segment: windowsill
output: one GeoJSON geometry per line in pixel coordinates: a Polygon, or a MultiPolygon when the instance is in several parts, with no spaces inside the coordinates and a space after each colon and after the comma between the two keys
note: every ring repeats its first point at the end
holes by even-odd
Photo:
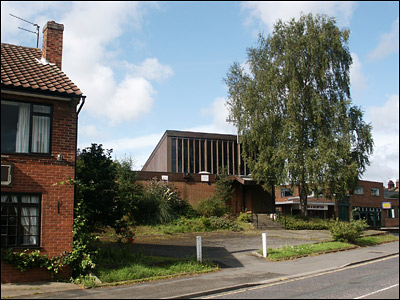
{"type": "Polygon", "coordinates": [[[12,246],[8,247],[4,246],[4,248],[2,245],[1,249],[5,249],[22,250],[28,250],[32,249],[33,250],[38,250],[43,248],[40,246],[18,246],[10,247],[12,246]]]}
{"type": "Polygon", "coordinates": [[[1,157],[4,158],[10,158],[10,156],[23,156],[40,157],[46,157],[50,158],[52,157],[50,153],[4,153],[6,154],[1,154],[1,157]]]}

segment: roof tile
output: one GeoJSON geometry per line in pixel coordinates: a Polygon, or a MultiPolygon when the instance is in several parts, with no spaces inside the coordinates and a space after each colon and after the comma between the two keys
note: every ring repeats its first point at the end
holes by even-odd
{"type": "Polygon", "coordinates": [[[52,92],[64,94],[73,94],[79,96],[83,94],[80,90],[56,65],[50,64],[43,64],[40,62],[41,56],[41,50],[37,48],[32,48],[2,43],[1,46],[1,84],[5,86],[9,86],[29,88],[35,90],[51,91],[52,92]]]}

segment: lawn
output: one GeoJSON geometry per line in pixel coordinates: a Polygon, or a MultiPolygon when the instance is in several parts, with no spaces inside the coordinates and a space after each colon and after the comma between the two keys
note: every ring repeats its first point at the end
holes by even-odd
{"type": "MultiPolygon", "coordinates": [[[[399,238],[391,234],[382,234],[384,235],[362,237],[358,239],[355,244],[334,241],[330,242],[314,243],[310,244],[306,244],[294,246],[285,246],[281,248],[267,248],[267,259],[273,261],[277,261],[294,259],[306,256],[318,255],[330,252],[337,251],[346,250],[359,247],[370,246],[383,243],[395,241],[399,240],[399,238]]],[[[257,252],[262,256],[262,249],[257,252]]]]}
{"type": "Polygon", "coordinates": [[[97,242],[96,245],[98,252],[96,262],[96,267],[93,273],[102,283],[100,284],[95,282],[94,277],[86,276],[75,279],[75,283],[83,285],[85,287],[92,287],[106,285],[116,285],[155,280],[203,273],[214,272],[219,270],[218,266],[209,261],[198,262],[195,257],[187,258],[173,258],[167,257],[147,256],[142,253],[135,253],[132,249],[130,244],[111,242],[97,242]]]}

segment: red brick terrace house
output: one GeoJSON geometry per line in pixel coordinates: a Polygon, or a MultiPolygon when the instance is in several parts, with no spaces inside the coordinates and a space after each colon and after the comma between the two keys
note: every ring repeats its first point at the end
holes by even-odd
{"type": "MultiPolygon", "coordinates": [[[[43,50],[1,43],[1,247],[17,250],[38,249],[51,257],[72,251],[73,226],[74,188],[70,186],[54,185],[70,178],[75,178],[75,167],[77,140],[77,126],[78,114],[84,103],[85,97],[77,86],[61,71],[62,61],[63,33],[64,25],[49,21],[43,29],[43,50]]],[[[35,269],[21,273],[12,266],[1,262],[1,282],[29,282],[47,280],[51,278],[47,270],[35,269]]],[[[71,277],[70,270],[62,274],[67,278],[71,277]]]]}
{"type": "MultiPolygon", "coordinates": [[[[329,199],[322,196],[316,197],[313,195],[308,196],[308,214],[315,217],[326,218],[337,217],[342,220],[349,221],[351,213],[354,219],[366,219],[369,226],[378,228],[391,227],[399,227],[399,221],[398,215],[399,207],[399,199],[388,199],[384,197],[384,187],[382,182],[376,182],[360,180],[352,195],[345,199],[339,200],[329,199]]],[[[275,203],[278,214],[287,215],[293,215],[301,213],[300,212],[298,187],[293,189],[288,186],[286,187],[276,187],[275,192],[276,198],[275,203]]]]}

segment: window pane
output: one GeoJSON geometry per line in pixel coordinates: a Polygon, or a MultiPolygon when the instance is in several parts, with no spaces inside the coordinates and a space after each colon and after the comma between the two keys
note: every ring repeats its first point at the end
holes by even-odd
{"type": "Polygon", "coordinates": [[[171,162],[172,166],[171,171],[175,173],[176,171],[176,140],[177,139],[173,138],[171,140],[171,162]]]}
{"type": "Polygon", "coordinates": [[[189,140],[185,139],[183,141],[183,156],[184,160],[183,165],[183,172],[186,173],[188,172],[188,141],[189,140]]]}
{"type": "Polygon", "coordinates": [[[35,105],[33,106],[33,110],[34,112],[45,113],[49,113],[49,115],[51,111],[50,106],[35,105]]]}
{"type": "Polygon", "coordinates": [[[2,201],[2,205],[1,209],[2,213],[2,246],[10,247],[19,246],[38,246],[40,242],[39,238],[40,236],[40,195],[20,195],[5,194],[1,195],[2,201]]]}
{"type": "Polygon", "coordinates": [[[22,196],[21,198],[21,202],[24,203],[39,203],[40,199],[39,196],[22,196]]]}
{"type": "Polygon", "coordinates": [[[15,152],[16,148],[17,127],[18,123],[18,106],[4,104],[2,100],[1,109],[1,153],[10,153],[15,152]]]}
{"type": "Polygon", "coordinates": [[[178,156],[177,154],[178,164],[178,173],[181,173],[182,171],[182,139],[178,139],[178,145],[177,150],[178,156]]]}
{"type": "Polygon", "coordinates": [[[50,117],[44,116],[33,116],[32,135],[32,152],[41,153],[49,153],[50,137],[50,117]]]}

